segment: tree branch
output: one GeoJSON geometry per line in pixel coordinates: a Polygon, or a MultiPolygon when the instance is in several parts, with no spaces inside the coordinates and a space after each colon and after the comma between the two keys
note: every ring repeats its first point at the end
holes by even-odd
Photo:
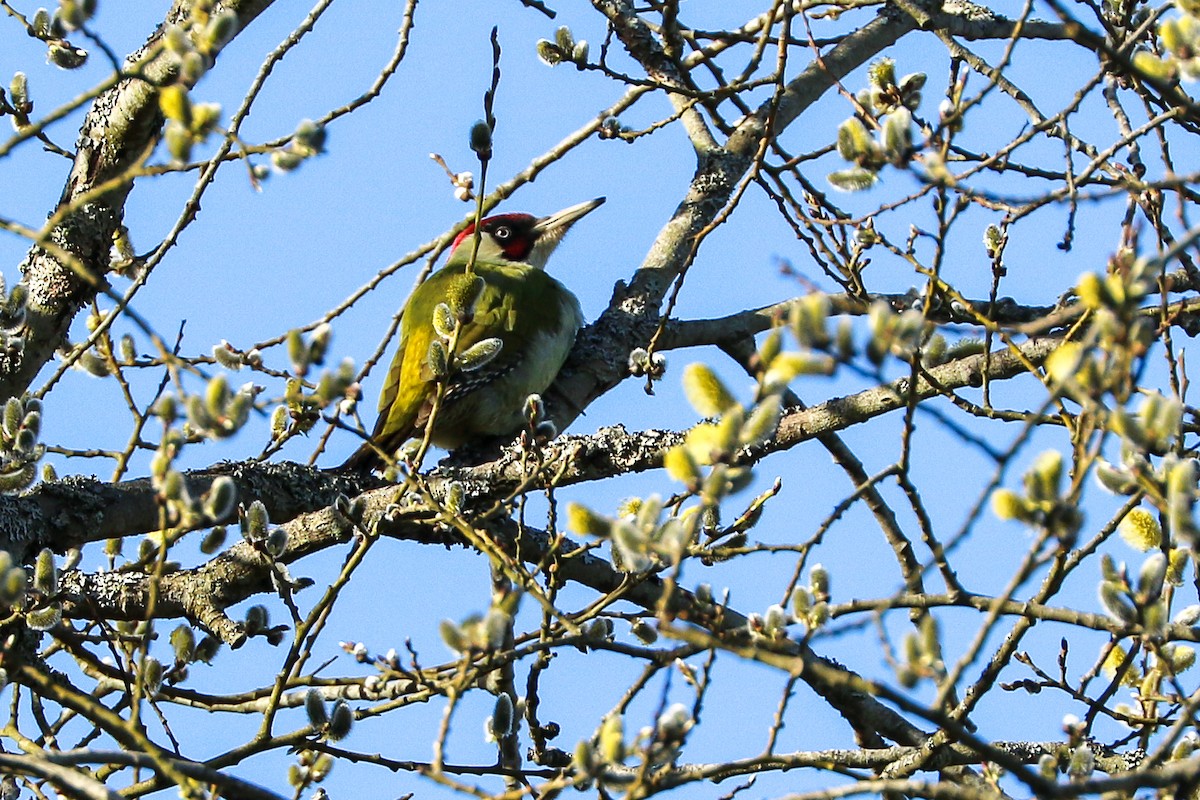
{"type": "MultiPolygon", "coordinates": [[[[62,219],[45,234],[44,246],[34,244],[20,266],[28,296],[20,346],[0,349],[0,398],[20,395],[61,344],[76,312],[105,288],[113,237],[124,217],[124,205],[134,183],[131,171],[146,157],[159,139],[164,119],[158,105],[158,88],[177,79],[181,57],[161,44],[166,31],[189,16],[192,3],[178,0],[145,45],[126,59],[124,76],[115,86],[96,97],[81,126],[74,163],[56,210],[62,219]],[[64,263],[64,253],[72,263],[64,263]]],[[[226,0],[213,9],[214,14],[226,9],[237,13],[236,33],[241,31],[271,4],[272,0],[226,0]]]]}

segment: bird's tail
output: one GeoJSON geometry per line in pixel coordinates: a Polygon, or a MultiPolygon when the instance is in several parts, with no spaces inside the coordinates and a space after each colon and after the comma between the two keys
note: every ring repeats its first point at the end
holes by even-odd
{"type": "Polygon", "coordinates": [[[348,459],[334,470],[341,472],[353,472],[365,474],[384,466],[384,462],[377,449],[369,442],[364,442],[348,459]]]}
{"type": "Polygon", "coordinates": [[[365,474],[375,470],[382,470],[391,463],[391,455],[402,445],[416,433],[411,425],[388,432],[383,430],[386,417],[381,416],[372,435],[335,471],[354,472],[365,474]]]}

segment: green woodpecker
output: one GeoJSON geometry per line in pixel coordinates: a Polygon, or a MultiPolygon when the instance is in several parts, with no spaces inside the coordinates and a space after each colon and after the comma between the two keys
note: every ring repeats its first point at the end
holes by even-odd
{"type": "Polygon", "coordinates": [[[384,465],[380,452],[391,454],[407,440],[422,435],[432,411],[437,385],[430,349],[436,338],[447,343],[446,307],[457,320],[455,354],[466,354],[472,346],[489,339],[499,341],[499,353],[478,368],[449,369],[442,400],[434,418],[430,441],[449,450],[476,439],[516,434],[525,424],[524,407],[528,395],[542,392],[552,383],[567,356],[583,320],[578,300],[564,285],[543,271],[549,256],[573,224],[605,201],[600,197],[541,218],[515,212],[483,219],[472,270],[481,282],[466,275],[472,256],[475,228],[471,224],[455,238],[447,263],[414,290],[402,312],[399,345],[380,395],[379,417],[370,439],[346,461],[343,468],[365,471],[384,465]],[[479,298],[468,308],[464,307],[476,290],[479,298]],[[441,332],[436,328],[434,316],[442,314],[441,332]]]}

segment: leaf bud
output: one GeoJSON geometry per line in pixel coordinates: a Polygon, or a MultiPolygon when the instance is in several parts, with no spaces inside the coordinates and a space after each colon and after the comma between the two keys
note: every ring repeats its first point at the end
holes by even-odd
{"type": "Polygon", "coordinates": [[[642,619],[638,618],[631,621],[631,632],[642,642],[647,645],[655,643],[659,637],[656,629],[642,619]]]}
{"type": "Polygon", "coordinates": [[[577,533],[601,537],[609,535],[611,528],[611,521],[605,517],[593,511],[586,506],[572,501],[567,504],[567,528],[577,533]]]}
{"type": "Polygon", "coordinates": [[[595,770],[595,763],[594,750],[590,742],[586,740],[581,740],[576,747],[573,757],[573,762],[576,769],[581,773],[591,775],[595,770]]]}
{"type": "Polygon", "coordinates": [[[565,26],[560,26],[555,33],[555,44],[564,52],[569,53],[573,51],[575,46],[575,41],[572,33],[569,27],[565,26]]]}
{"type": "Polygon", "coordinates": [[[1099,597],[1108,614],[1116,620],[1125,624],[1134,624],[1137,619],[1137,612],[1120,585],[1106,579],[1100,584],[1099,597]]]}
{"type": "Polygon", "coordinates": [[[211,636],[205,636],[200,641],[196,647],[194,660],[205,663],[210,663],[215,657],[221,646],[221,641],[211,636]]]}
{"type": "Polygon", "coordinates": [[[486,286],[485,281],[476,274],[456,276],[446,289],[446,301],[454,315],[462,322],[469,321],[473,316],[474,309],[486,286]]]}
{"type": "Polygon", "coordinates": [[[479,120],[470,128],[469,141],[470,148],[482,160],[488,160],[492,154],[492,130],[486,121],[479,120]]]}
{"type": "Polygon", "coordinates": [[[1171,756],[1171,760],[1183,760],[1191,757],[1197,748],[1197,738],[1195,732],[1191,731],[1180,739],[1173,749],[1171,756]]]}
{"type": "Polygon", "coordinates": [[[700,479],[700,473],[696,463],[686,446],[680,445],[668,449],[664,454],[664,467],[671,478],[685,485],[692,491],[696,488],[700,479]]]}
{"type": "Polygon", "coordinates": [[[1151,603],[1158,599],[1162,592],[1168,564],[1166,555],[1160,551],[1155,553],[1147,558],[1139,571],[1137,590],[1139,602],[1151,603]]]}
{"type": "Polygon", "coordinates": [[[458,356],[459,368],[466,372],[478,370],[493,361],[500,353],[503,347],[503,341],[495,336],[478,341],[458,356]]]}
{"type": "Polygon", "coordinates": [[[1137,489],[1137,483],[1129,473],[1104,461],[1098,461],[1095,472],[1096,478],[1102,487],[1108,491],[1120,495],[1132,495],[1137,489]]]}
{"type": "Polygon", "coordinates": [[[167,119],[180,123],[184,128],[190,127],[191,115],[191,105],[186,87],[179,84],[171,84],[160,89],[158,94],[159,108],[167,119]]]}
{"type": "Polygon", "coordinates": [[[147,694],[152,697],[157,694],[162,685],[163,673],[163,668],[162,663],[155,658],[147,656],[144,660],[142,666],[142,683],[147,694]]]}
{"type": "Polygon", "coordinates": [[[427,362],[431,373],[435,379],[443,379],[448,373],[448,366],[446,349],[444,344],[439,339],[435,339],[430,342],[427,357],[427,362]]]}
{"type": "Polygon", "coordinates": [[[222,475],[215,478],[212,483],[205,499],[205,510],[210,519],[217,520],[225,519],[233,512],[237,497],[237,485],[231,477],[222,475]]]}
{"type": "Polygon", "coordinates": [[[782,638],[786,635],[786,628],[791,621],[789,615],[781,605],[776,604],[769,607],[763,617],[763,633],[769,638],[777,639],[782,638]]]}
{"type": "Polygon", "coordinates": [[[432,321],[434,329],[437,335],[445,339],[451,338],[457,325],[454,315],[449,305],[442,301],[435,306],[432,321]]]}
{"type": "Polygon", "coordinates": [[[458,653],[463,653],[469,649],[467,639],[459,625],[451,620],[447,619],[443,619],[439,624],[439,632],[444,643],[452,650],[458,653]]]}
{"type": "Polygon", "coordinates": [[[348,735],[354,722],[354,715],[347,702],[340,698],[334,702],[330,715],[327,734],[330,741],[340,741],[348,735]]]}
{"type": "Polygon", "coordinates": [[[174,629],[170,635],[170,643],[174,653],[177,663],[188,663],[193,659],[196,647],[195,634],[191,627],[185,624],[181,624],[174,629]]]}
{"type": "Polygon", "coordinates": [[[491,716],[488,721],[488,728],[495,741],[514,733],[514,707],[511,697],[506,693],[502,692],[497,696],[491,716]]]}
{"type": "Polygon", "coordinates": [[[219,122],[222,108],[219,103],[195,103],[191,108],[191,120],[188,126],[190,133],[200,141],[209,135],[219,122]]]}
{"type": "Polygon", "coordinates": [[[1088,779],[1093,773],[1095,766],[1095,756],[1086,742],[1078,745],[1071,753],[1067,772],[1073,779],[1082,781],[1088,779]]]}
{"type": "Polygon", "coordinates": [[[29,99],[27,78],[25,73],[19,71],[14,74],[10,84],[10,102],[18,114],[27,114],[32,108],[29,99]]]}
{"type": "Polygon", "coordinates": [[[43,548],[38,554],[35,564],[33,583],[34,588],[39,592],[48,597],[52,597],[58,592],[58,572],[54,560],[54,553],[48,548],[43,548]]]}
{"type": "Polygon", "coordinates": [[[49,630],[57,625],[62,620],[62,608],[60,603],[53,603],[44,607],[28,611],[25,616],[26,625],[32,630],[41,631],[49,630]]]}
{"type": "Polygon", "coordinates": [[[173,395],[168,393],[163,395],[153,406],[153,413],[161,419],[166,425],[170,425],[177,419],[178,411],[176,399],[173,395]]]}
{"type": "Polygon", "coordinates": [[[856,117],[850,117],[839,126],[837,133],[837,149],[840,156],[847,161],[857,163],[872,152],[873,146],[868,132],[864,124],[856,117]]]}
{"type": "Polygon", "coordinates": [[[1179,611],[1172,620],[1173,623],[1190,627],[1194,627],[1200,620],[1200,605],[1190,605],[1179,611]]]}
{"type": "Polygon", "coordinates": [[[555,43],[542,39],[537,42],[536,47],[536,52],[539,59],[548,66],[555,66],[562,62],[564,55],[562,51],[555,43]]]}
{"type": "Polygon", "coordinates": [[[756,447],[764,444],[776,433],[782,414],[782,400],[779,395],[773,394],[760,402],[753,410],[739,434],[739,441],[743,446],[756,447]]]}
{"type": "Polygon", "coordinates": [[[714,371],[703,363],[695,362],[685,367],[682,379],[685,394],[695,410],[702,416],[707,417],[718,416],[737,404],[732,395],[714,371]]]}
{"type": "Polygon", "coordinates": [[[1142,552],[1146,552],[1160,546],[1162,532],[1158,522],[1154,515],[1144,508],[1134,508],[1122,519],[1118,526],[1118,530],[1123,540],[1133,548],[1142,552]]]}
{"type": "Polygon", "coordinates": [[[271,155],[272,166],[280,172],[290,172],[296,169],[304,161],[304,156],[291,150],[274,150],[271,155]]]}
{"type": "Polygon", "coordinates": [[[822,564],[814,564],[810,571],[810,590],[815,598],[819,600],[827,600],[830,596],[830,579],[828,571],[822,564]]]}
{"type": "Polygon", "coordinates": [[[656,725],[656,734],[659,739],[665,741],[679,741],[690,730],[694,723],[690,713],[684,705],[677,703],[669,707],[658,719],[656,725]]]}
{"type": "Polygon", "coordinates": [[[288,544],[288,535],[285,529],[281,527],[276,527],[271,529],[264,541],[264,549],[267,554],[273,558],[279,558],[286,552],[288,544]]]}
{"type": "Polygon", "coordinates": [[[4,405],[2,423],[4,437],[10,440],[14,438],[19,430],[24,408],[19,398],[14,397],[10,397],[4,405]]]}
{"type": "Polygon", "coordinates": [[[896,85],[895,72],[895,64],[894,59],[885,57],[876,60],[869,66],[868,73],[868,80],[873,87],[885,89],[896,85]]]}
{"type": "Polygon", "coordinates": [[[1025,475],[1025,484],[1030,501],[1037,503],[1053,502],[1058,500],[1063,472],[1063,461],[1061,453],[1055,450],[1043,452],[1038,456],[1029,472],[1025,475]]]}
{"type": "Polygon", "coordinates": [[[254,500],[247,509],[242,521],[243,534],[251,541],[261,540],[266,536],[269,523],[269,519],[266,507],[260,500],[254,500]]]}
{"type": "Polygon", "coordinates": [[[611,714],[606,716],[601,726],[598,739],[599,751],[606,764],[618,765],[622,763],[625,757],[625,750],[623,720],[623,716],[619,714],[611,714]]]}
{"type": "Polygon", "coordinates": [[[527,396],[523,409],[525,418],[531,423],[535,423],[546,419],[546,411],[544,402],[540,394],[535,393],[527,396]]]}
{"type": "Polygon", "coordinates": [[[212,53],[217,50],[230,40],[236,31],[237,17],[236,12],[227,9],[211,17],[199,38],[199,46],[205,53],[212,53]]]}
{"type": "Polygon", "coordinates": [[[314,729],[319,729],[324,727],[329,721],[328,713],[321,692],[315,688],[311,688],[306,692],[304,706],[310,725],[314,729]]]}

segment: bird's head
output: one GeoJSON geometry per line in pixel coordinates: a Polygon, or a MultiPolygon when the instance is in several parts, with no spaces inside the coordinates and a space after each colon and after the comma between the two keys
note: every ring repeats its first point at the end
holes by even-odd
{"type": "MultiPolygon", "coordinates": [[[[575,205],[541,218],[526,213],[508,213],[485,218],[480,225],[480,238],[477,260],[487,262],[516,262],[528,264],[538,269],[544,269],[549,256],[575,222],[606,201],[602,197],[575,205]]],[[[473,222],[459,233],[452,246],[450,260],[466,262],[470,257],[475,228],[473,222]]]]}

